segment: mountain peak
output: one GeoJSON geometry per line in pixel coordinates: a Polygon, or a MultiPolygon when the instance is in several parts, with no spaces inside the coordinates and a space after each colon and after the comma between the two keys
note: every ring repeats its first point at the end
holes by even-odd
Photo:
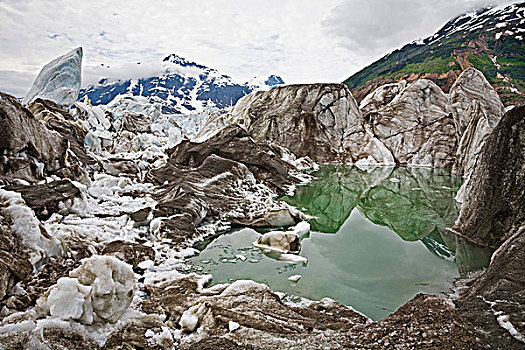
{"type": "Polygon", "coordinates": [[[194,67],[203,69],[207,68],[207,67],[188,60],[187,59],[176,54],[172,53],[164,58],[162,62],[168,62],[179,65],[179,66],[184,67],[194,67]]]}

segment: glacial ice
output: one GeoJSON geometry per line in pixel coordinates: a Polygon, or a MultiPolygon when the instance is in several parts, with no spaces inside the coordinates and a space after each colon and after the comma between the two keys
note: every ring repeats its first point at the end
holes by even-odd
{"type": "Polygon", "coordinates": [[[37,98],[50,100],[64,107],[68,107],[74,104],[78,96],[81,82],[81,66],[83,53],[82,46],[71,51],[66,54],[55,59],[44,66],[38,75],[29,91],[24,99],[24,105],[30,105],[28,104],[37,98]]]}
{"type": "Polygon", "coordinates": [[[82,260],[81,266],[69,273],[70,277],[61,277],[56,284],[49,289],[49,293],[43,296],[37,303],[41,309],[48,311],[51,317],[66,320],[75,320],[87,324],[91,324],[96,321],[109,322],[115,323],[127,309],[133,299],[135,287],[134,273],[129,265],[111,256],[105,256],[93,255],[92,257],[82,260]]]}

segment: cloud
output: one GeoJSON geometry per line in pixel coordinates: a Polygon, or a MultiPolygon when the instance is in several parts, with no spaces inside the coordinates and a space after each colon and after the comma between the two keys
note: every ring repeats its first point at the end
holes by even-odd
{"type": "Polygon", "coordinates": [[[376,0],[361,1],[357,0],[347,0],[336,6],[322,23],[323,28],[336,40],[338,44],[361,56],[378,58],[394,49],[414,40],[432,35],[448,21],[458,15],[472,10],[476,10],[492,4],[508,3],[510,1],[478,0],[398,0],[394,1],[376,0]]]}
{"type": "Polygon", "coordinates": [[[27,91],[30,86],[27,77],[36,75],[46,63],[78,46],[84,47],[83,83],[92,83],[104,76],[124,77],[128,74],[137,77],[154,71],[163,57],[173,53],[218,70],[242,82],[254,77],[272,74],[281,75],[287,83],[323,82],[340,82],[375,59],[410,41],[430,34],[451,18],[467,9],[487,4],[485,0],[367,0],[325,0],[313,1],[291,0],[177,0],[171,1],[151,0],[147,2],[140,0],[117,1],[111,0],[48,0],[44,1],[14,0],[0,0],[0,68],[0,91],[27,91]]]}

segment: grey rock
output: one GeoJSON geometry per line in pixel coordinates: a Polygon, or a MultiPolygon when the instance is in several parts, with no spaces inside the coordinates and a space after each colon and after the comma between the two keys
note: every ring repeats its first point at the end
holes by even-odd
{"type": "Polygon", "coordinates": [[[339,84],[306,84],[280,87],[267,91],[257,92],[243,97],[228,115],[220,117],[222,121],[213,120],[210,125],[219,125],[236,124],[243,125],[252,137],[259,141],[271,142],[287,148],[294,154],[299,157],[307,156],[317,162],[339,162],[356,163],[360,161],[371,163],[393,163],[393,158],[385,147],[373,135],[366,125],[355,100],[346,86],[339,84]]]}
{"type": "Polygon", "coordinates": [[[457,145],[455,128],[453,116],[453,110],[448,101],[447,97],[439,87],[430,80],[420,79],[407,87],[388,104],[380,108],[377,113],[371,117],[374,134],[392,153],[398,164],[450,168],[454,163],[457,145]]]}
{"type": "Polygon", "coordinates": [[[11,191],[19,192],[27,204],[35,213],[39,220],[46,220],[54,213],[59,212],[61,204],[68,200],[72,201],[75,198],[80,198],[81,194],[80,190],[68,180],[64,179],[65,180],[54,181],[42,184],[35,184],[27,186],[21,185],[16,185],[6,186],[5,189],[11,191]]]}
{"type": "Polygon", "coordinates": [[[380,86],[375,90],[366,96],[360,103],[359,107],[365,119],[370,119],[369,116],[375,114],[382,107],[389,103],[406,87],[407,83],[405,80],[399,81],[401,82],[395,83],[385,84],[380,86]]]}
{"type": "Polygon", "coordinates": [[[475,242],[482,245],[496,247],[508,238],[514,228],[525,222],[525,208],[523,201],[525,194],[525,105],[513,109],[505,114],[486,141],[482,149],[477,165],[465,190],[465,200],[461,208],[460,215],[453,229],[475,242]]]}
{"type": "Polygon", "coordinates": [[[468,289],[455,301],[462,318],[472,323],[479,337],[487,339],[493,348],[504,349],[514,349],[523,348],[525,341],[525,314],[522,309],[525,302],[524,286],[525,276],[525,225],[513,229],[514,234],[506,241],[500,247],[494,254],[488,268],[477,278],[472,281],[468,289]],[[510,330],[504,329],[500,323],[507,322],[507,326],[512,326],[517,333],[511,334],[510,330]]]}
{"type": "Polygon", "coordinates": [[[449,94],[450,102],[458,112],[454,114],[459,138],[463,135],[466,129],[471,122],[473,117],[469,111],[472,112],[472,103],[476,101],[479,103],[489,126],[493,129],[505,112],[504,106],[497,93],[480,71],[475,68],[471,67],[464,70],[451,87],[449,94]]]}
{"type": "Polygon", "coordinates": [[[0,300],[4,299],[9,293],[14,285],[19,282],[27,279],[30,275],[33,268],[29,260],[29,256],[23,248],[19,239],[10,232],[9,226],[3,216],[0,216],[0,300]]]}
{"type": "Polygon", "coordinates": [[[61,135],[47,128],[44,123],[33,116],[29,110],[21,106],[17,99],[4,93],[0,93],[0,178],[11,182],[15,177],[31,182],[36,182],[50,175],[55,175],[82,181],[87,181],[86,174],[77,158],[70,148],[68,140],[64,139],[61,135]]]}

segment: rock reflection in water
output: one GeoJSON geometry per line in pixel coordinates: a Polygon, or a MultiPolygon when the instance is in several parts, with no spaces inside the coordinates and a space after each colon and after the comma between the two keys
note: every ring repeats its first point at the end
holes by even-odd
{"type": "Polygon", "coordinates": [[[451,293],[452,284],[459,277],[454,255],[457,249],[459,269],[461,273],[483,265],[478,252],[465,243],[442,233],[443,228],[452,226],[459,211],[454,199],[462,179],[450,175],[450,171],[431,169],[379,167],[366,169],[346,166],[327,166],[312,174],[317,178],[312,183],[297,188],[296,196],[280,198],[317,218],[310,221],[312,232],[301,238],[301,256],[308,258],[308,263],[291,264],[274,256],[268,256],[250,244],[261,234],[251,229],[244,229],[221,236],[207,246],[200,255],[190,259],[196,268],[213,275],[213,284],[242,279],[250,279],[267,284],[273,290],[317,300],[328,297],[355,308],[375,320],[385,317],[418,293],[445,295],[451,293]],[[301,280],[292,283],[288,278],[302,275],[301,280]]]}

